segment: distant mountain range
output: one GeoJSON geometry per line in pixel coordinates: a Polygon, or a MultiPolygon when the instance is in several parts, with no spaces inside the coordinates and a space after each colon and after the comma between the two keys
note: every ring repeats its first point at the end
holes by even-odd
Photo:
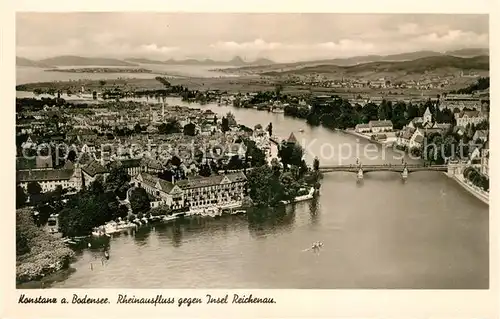
{"type": "Polygon", "coordinates": [[[270,65],[276,63],[268,59],[261,58],[254,61],[249,62],[245,62],[241,57],[238,56],[229,61],[221,61],[209,59],[200,60],[194,59],[188,59],[180,60],[170,59],[166,61],[153,60],[141,58],[133,58],[125,59],[125,61],[136,63],[149,64],[174,65],[199,65],[222,66],[251,66],[270,65]]]}
{"type": "Polygon", "coordinates": [[[388,73],[415,74],[420,74],[442,70],[466,70],[489,71],[489,56],[461,57],[441,54],[437,56],[428,56],[411,60],[397,61],[380,61],[347,65],[327,64],[319,64],[311,66],[300,66],[292,68],[282,68],[278,70],[263,69],[259,70],[251,70],[265,75],[302,74],[325,74],[354,75],[359,76],[364,75],[388,73]]]}
{"type": "Polygon", "coordinates": [[[367,63],[376,62],[391,62],[410,61],[425,58],[445,56],[462,57],[489,56],[489,49],[483,48],[473,48],[471,49],[463,49],[444,52],[444,53],[432,51],[420,51],[388,55],[376,55],[358,56],[346,58],[327,59],[295,62],[291,63],[277,63],[264,68],[260,68],[251,66],[238,68],[238,70],[259,72],[264,70],[269,71],[273,71],[288,70],[307,67],[311,67],[319,65],[350,66],[367,63]]]}
{"type": "Polygon", "coordinates": [[[16,66],[38,67],[43,68],[49,68],[52,66],[36,61],[35,61],[20,57],[16,57],[16,66]]]}
{"type": "Polygon", "coordinates": [[[276,63],[270,60],[262,58],[251,62],[246,62],[240,57],[236,57],[229,61],[218,61],[209,59],[199,60],[194,59],[176,60],[172,59],[165,61],[161,61],[142,58],[129,58],[124,60],[109,58],[94,58],[75,56],[58,56],[56,57],[40,60],[30,60],[25,58],[19,57],[16,58],[16,65],[20,66],[39,67],[46,68],[62,66],[122,66],[126,67],[131,66],[137,66],[141,64],[172,65],[202,65],[225,66],[253,66],[270,65],[276,63]]]}
{"type": "Polygon", "coordinates": [[[63,66],[120,66],[125,67],[138,66],[139,64],[172,65],[196,65],[237,67],[237,70],[257,72],[289,71],[295,69],[300,69],[328,65],[340,67],[356,66],[362,64],[380,62],[391,62],[412,61],[421,59],[442,57],[444,61],[460,61],[452,58],[482,57],[489,56],[489,49],[485,48],[470,48],[444,52],[426,51],[420,51],[389,55],[371,55],[309,61],[305,61],[290,63],[277,63],[269,59],[261,58],[250,62],[244,61],[241,57],[237,56],[228,61],[220,61],[209,59],[200,60],[194,59],[176,60],[172,59],[164,61],[141,58],[129,58],[121,60],[112,58],[95,58],[75,56],[58,56],[51,58],[40,60],[31,60],[20,57],[16,57],[16,65],[33,67],[48,68],[63,66]]]}

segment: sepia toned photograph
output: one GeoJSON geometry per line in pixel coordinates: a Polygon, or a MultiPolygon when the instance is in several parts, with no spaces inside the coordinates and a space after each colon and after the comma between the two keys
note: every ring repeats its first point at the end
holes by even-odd
{"type": "MultiPolygon", "coordinates": [[[[16,288],[21,289],[220,289],[490,289],[489,158],[490,126],[490,58],[489,15],[485,14],[230,13],[89,12],[16,12],[16,95],[15,104],[16,175],[16,288]]],[[[267,302],[247,294],[241,299],[267,302]]]]}

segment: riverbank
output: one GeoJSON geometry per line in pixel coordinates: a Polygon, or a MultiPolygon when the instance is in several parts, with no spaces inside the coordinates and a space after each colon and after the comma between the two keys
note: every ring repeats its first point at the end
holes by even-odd
{"type": "Polygon", "coordinates": [[[375,140],[371,139],[371,137],[361,133],[359,133],[352,129],[344,129],[346,130],[341,130],[341,132],[354,136],[362,138],[369,141],[380,145],[389,147],[393,145],[394,141],[392,140],[387,140],[383,141],[375,140]]]}
{"type": "Polygon", "coordinates": [[[44,232],[43,230],[36,226],[33,220],[33,212],[29,209],[24,209],[16,211],[16,284],[37,280],[69,267],[70,262],[76,254],[60,240],[44,232]]]}
{"type": "Polygon", "coordinates": [[[479,187],[470,184],[463,176],[464,175],[460,175],[456,174],[458,175],[453,175],[452,178],[461,186],[471,194],[486,204],[489,205],[489,193],[481,190],[479,187]]]}

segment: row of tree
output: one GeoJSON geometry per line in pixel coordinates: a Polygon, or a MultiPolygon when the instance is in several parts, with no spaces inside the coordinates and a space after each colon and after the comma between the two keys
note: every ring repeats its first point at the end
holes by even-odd
{"type": "Polygon", "coordinates": [[[353,105],[346,99],[341,98],[337,96],[332,96],[331,100],[327,102],[312,101],[311,107],[291,104],[285,107],[285,115],[306,119],[310,125],[322,125],[329,128],[338,129],[354,128],[358,124],[367,123],[373,120],[391,120],[395,129],[401,129],[410,122],[413,118],[422,116],[428,107],[433,116],[435,121],[442,123],[454,123],[454,118],[453,111],[448,109],[439,110],[438,104],[429,101],[419,104],[407,103],[400,101],[393,103],[384,99],[379,106],[371,102],[363,106],[357,104],[353,105]]]}
{"type": "Polygon", "coordinates": [[[271,165],[263,164],[247,174],[248,184],[248,193],[254,205],[261,207],[273,207],[277,205],[282,201],[291,201],[297,196],[302,195],[309,191],[309,187],[319,188],[319,180],[321,176],[319,172],[319,160],[315,159],[313,166],[313,170],[310,170],[303,159],[303,150],[299,144],[284,142],[279,148],[278,156],[279,156],[281,163],[276,159],[272,160],[271,165]]]}
{"type": "Polygon", "coordinates": [[[480,187],[481,188],[485,191],[489,191],[489,178],[477,170],[476,168],[470,166],[465,169],[463,173],[464,177],[476,186],[480,187]]]}

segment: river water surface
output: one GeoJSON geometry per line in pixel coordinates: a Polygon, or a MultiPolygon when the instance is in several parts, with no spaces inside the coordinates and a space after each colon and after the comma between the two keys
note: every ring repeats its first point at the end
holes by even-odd
{"type": "MultiPolygon", "coordinates": [[[[110,241],[110,258],[103,266],[100,261],[101,252],[88,250],[81,252],[71,271],[58,276],[56,281],[45,285],[56,288],[314,288],[318,289],[339,288],[418,288],[435,289],[458,288],[488,288],[489,276],[489,216],[488,207],[440,172],[420,172],[410,174],[407,182],[403,183],[399,174],[387,172],[366,173],[363,183],[356,183],[356,175],[348,173],[327,173],[322,181],[321,194],[317,199],[288,206],[283,210],[256,220],[244,215],[224,217],[217,219],[197,218],[141,229],[136,232],[114,236],[110,241]],[[305,250],[313,241],[322,241],[325,247],[317,254],[305,250]]],[[[272,121],[275,135],[286,138],[293,131],[300,143],[310,144],[306,156],[309,162],[317,155],[322,165],[340,163],[354,165],[357,155],[340,160],[339,155],[331,156],[331,148],[338,152],[340,144],[363,148],[369,141],[358,141],[355,137],[319,127],[309,127],[301,120],[289,118],[282,115],[248,109],[207,105],[196,107],[209,108],[221,115],[231,111],[239,123],[252,127],[257,124],[265,126],[272,121]]],[[[359,155],[361,162],[400,163],[389,150],[383,160],[380,149],[371,153],[379,156],[373,160],[359,155]]],[[[177,99],[169,99],[169,104],[183,104],[177,99]]],[[[41,286],[35,282],[25,286],[41,286]]]]}

